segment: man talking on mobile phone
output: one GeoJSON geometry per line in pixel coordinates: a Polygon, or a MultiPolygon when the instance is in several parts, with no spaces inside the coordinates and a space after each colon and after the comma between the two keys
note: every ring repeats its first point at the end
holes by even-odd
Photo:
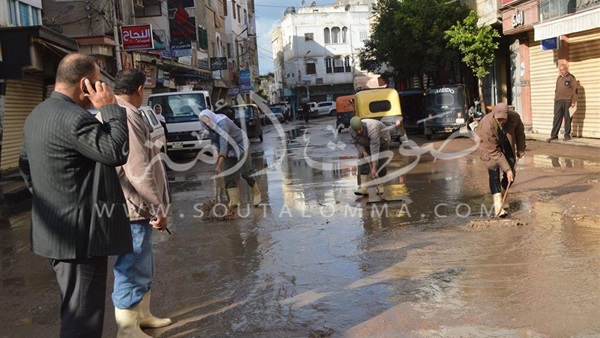
{"type": "Polygon", "coordinates": [[[128,131],[125,113],[117,104],[117,100],[110,87],[100,81],[100,70],[94,58],[81,54],[68,54],[59,64],[56,75],[55,90],[48,99],[41,103],[29,114],[23,129],[23,146],[19,162],[20,170],[32,195],[31,232],[31,248],[34,253],[49,259],[56,276],[61,293],[61,322],[60,337],[102,337],[107,276],[107,256],[124,254],[132,251],[131,234],[124,206],[125,200],[114,168],[127,162],[128,150],[128,131]],[[97,107],[106,119],[102,124],[85,109],[92,106],[97,107]],[[113,210],[108,216],[106,210],[113,210]]]}

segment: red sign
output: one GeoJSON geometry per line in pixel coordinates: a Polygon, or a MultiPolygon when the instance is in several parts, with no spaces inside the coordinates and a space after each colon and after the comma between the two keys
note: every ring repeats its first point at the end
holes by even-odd
{"type": "Polygon", "coordinates": [[[123,50],[126,51],[148,49],[154,49],[152,30],[151,24],[141,24],[139,25],[130,25],[121,27],[121,38],[123,46],[123,50]]]}

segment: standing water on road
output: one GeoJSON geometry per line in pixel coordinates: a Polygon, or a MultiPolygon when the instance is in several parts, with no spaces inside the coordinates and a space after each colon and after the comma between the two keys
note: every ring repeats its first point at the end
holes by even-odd
{"type": "MultiPolygon", "coordinates": [[[[337,134],[331,130],[332,119],[324,118],[279,131],[273,126],[265,128],[265,142],[251,144],[254,168],[263,169],[258,179],[264,201],[258,208],[241,207],[234,217],[223,220],[203,218],[201,206],[220,195],[212,177],[214,164],[199,163],[186,172],[169,171],[173,202],[168,223],[173,235],[154,233],[156,275],[153,287],[153,310],[157,315],[173,317],[173,326],[145,331],[152,336],[171,337],[397,337],[530,336],[535,337],[600,336],[600,204],[600,160],[580,150],[530,142],[525,158],[518,164],[516,180],[507,197],[508,212],[520,225],[469,227],[471,219],[488,217],[492,204],[486,169],[473,152],[453,159],[441,159],[428,152],[421,155],[415,168],[394,177],[417,158],[396,154],[388,169],[393,179],[383,185],[400,195],[397,201],[369,203],[353,194],[357,181],[356,151],[347,132],[337,134]]],[[[0,296],[2,300],[1,337],[37,336],[58,330],[58,298],[53,273],[46,262],[28,251],[28,212],[21,212],[9,218],[10,226],[3,226],[0,296]]],[[[449,154],[471,148],[474,142],[468,138],[452,139],[440,150],[444,139],[431,144],[418,137],[410,137],[423,148],[430,146],[449,154]]],[[[116,331],[109,297],[104,336],[113,337],[116,331]]],[[[249,201],[249,192],[242,187],[242,203],[249,201]]]]}

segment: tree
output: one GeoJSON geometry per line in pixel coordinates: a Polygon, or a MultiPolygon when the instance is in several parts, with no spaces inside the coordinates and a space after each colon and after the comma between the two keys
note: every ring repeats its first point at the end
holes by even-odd
{"type": "Polygon", "coordinates": [[[463,56],[462,60],[468,67],[472,69],[478,79],[478,89],[481,102],[481,107],[485,110],[485,107],[482,84],[483,78],[489,74],[489,69],[493,63],[496,49],[497,51],[499,42],[493,40],[500,37],[499,33],[491,27],[486,25],[479,27],[477,23],[479,18],[476,12],[472,11],[462,22],[458,22],[445,32],[445,36],[449,46],[456,47],[459,49],[463,56]]]}
{"type": "Polygon", "coordinates": [[[377,18],[370,39],[365,42],[365,48],[359,52],[361,68],[373,71],[379,71],[384,64],[393,67],[393,74],[396,79],[405,79],[417,75],[421,80],[424,73],[436,81],[439,77],[437,73],[442,68],[448,68],[459,62],[460,56],[457,50],[447,50],[444,38],[444,32],[450,28],[453,23],[466,17],[468,13],[468,9],[460,3],[447,4],[447,0],[381,0],[373,7],[377,18]]]}

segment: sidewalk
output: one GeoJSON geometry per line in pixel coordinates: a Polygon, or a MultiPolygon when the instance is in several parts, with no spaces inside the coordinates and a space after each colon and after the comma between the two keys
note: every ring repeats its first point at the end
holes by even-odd
{"type": "MultiPolygon", "coordinates": [[[[551,143],[555,143],[567,145],[580,146],[585,146],[589,147],[600,148],[600,139],[588,138],[575,137],[573,136],[571,140],[565,142],[560,134],[559,139],[551,141],[551,143]]],[[[546,134],[535,133],[531,133],[526,133],[527,140],[533,140],[542,142],[546,142],[546,140],[550,136],[546,134]]]]}

